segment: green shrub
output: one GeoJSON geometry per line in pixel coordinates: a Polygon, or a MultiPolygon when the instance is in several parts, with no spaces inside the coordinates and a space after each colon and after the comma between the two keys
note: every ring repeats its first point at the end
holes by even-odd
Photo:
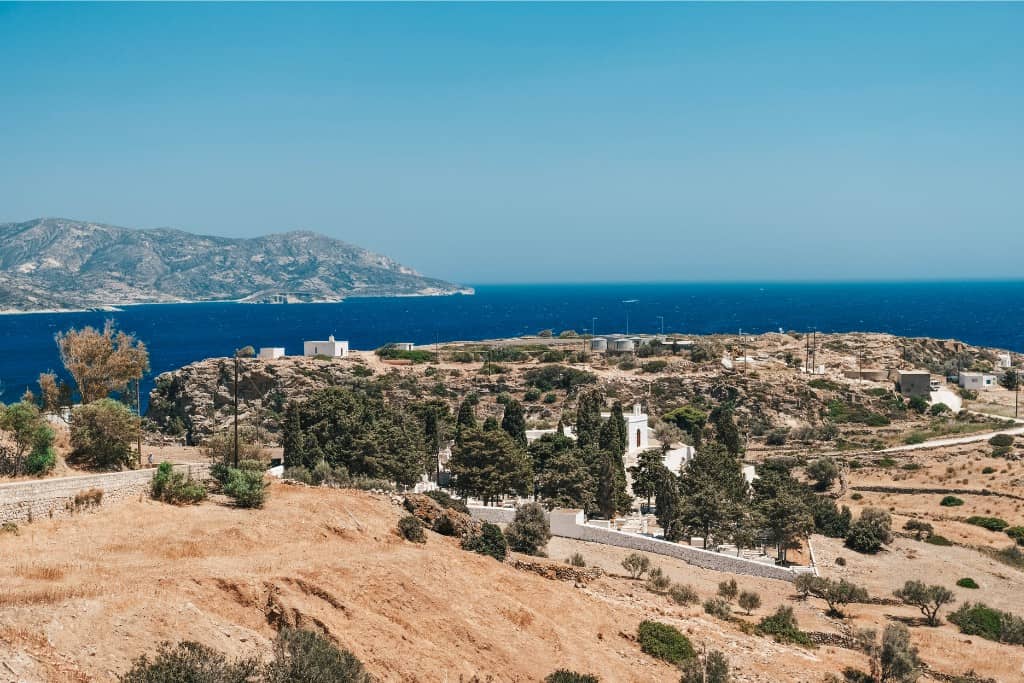
{"type": "Polygon", "coordinates": [[[926,539],[931,536],[934,532],[933,526],[929,523],[918,520],[912,519],[906,522],[904,526],[904,530],[912,532],[916,540],[921,540],[926,539]]]}
{"type": "Polygon", "coordinates": [[[16,536],[20,534],[19,528],[15,522],[8,521],[0,525],[0,533],[12,535],[16,536]]]}
{"type": "Polygon", "coordinates": [[[253,680],[260,671],[260,663],[256,658],[231,661],[222,653],[196,642],[184,641],[172,647],[168,642],[159,645],[155,656],[151,660],[147,654],[135,659],[130,670],[118,679],[123,683],[166,683],[170,682],[193,683],[247,683],[253,680]]]}
{"type": "Polygon", "coordinates": [[[71,431],[71,442],[73,449],[73,458],[98,468],[107,469],[118,469],[131,463],[135,456],[132,447],[138,434],[139,420],[126,405],[113,399],[106,398],[75,407],[72,412],[71,431]]]}
{"type": "Polygon", "coordinates": [[[727,620],[731,618],[731,608],[728,601],[719,597],[712,597],[705,600],[703,604],[704,612],[719,619],[727,620]]]}
{"type": "Polygon", "coordinates": [[[184,473],[174,471],[172,463],[164,461],[159,465],[151,483],[151,495],[153,499],[176,505],[198,503],[207,497],[207,489],[200,483],[186,477],[184,473]]]}
{"type": "Polygon", "coordinates": [[[262,508],[265,502],[267,494],[267,486],[262,469],[258,470],[229,468],[226,481],[223,487],[224,494],[232,498],[238,507],[247,508],[262,508]]]}
{"type": "Polygon", "coordinates": [[[596,676],[591,674],[583,674],[566,669],[560,669],[546,676],[543,683],[600,683],[600,679],[596,676]]]}
{"type": "Polygon", "coordinates": [[[653,567],[648,573],[646,583],[646,587],[649,591],[657,593],[663,593],[668,590],[671,584],[671,580],[669,578],[660,567],[653,567]]]}
{"type": "Polygon", "coordinates": [[[1005,533],[1019,545],[1024,546],[1024,526],[1012,526],[1005,529],[1005,533]]]}
{"type": "Polygon", "coordinates": [[[406,515],[399,520],[397,527],[399,533],[405,540],[416,543],[426,543],[426,538],[422,524],[418,518],[412,515],[406,515]]]}
{"type": "Polygon", "coordinates": [[[736,599],[739,592],[738,584],[735,579],[730,579],[727,581],[723,581],[719,583],[717,592],[718,596],[730,602],[736,599]]]}
{"type": "Polygon", "coordinates": [[[548,404],[554,404],[557,400],[556,394],[552,393],[546,393],[543,398],[543,403],[548,404]]]}
{"type": "Polygon", "coordinates": [[[676,603],[682,605],[694,604],[699,602],[699,596],[696,591],[692,586],[680,584],[673,584],[668,590],[669,597],[676,603]]]}
{"type": "Polygon", "coordinates": [[[750,591],[741,591],[738,597],[738,603],[739,607],[746,611],[749,616],[752,612],[752,610],[759,608],[761,605],[761,599],[758,593],[750,591]]]}
{"type": "Polygon", "coordinates": [[[678,664],[697,656],[689,640],[676,628],[670,625],[648,620],[640,623],[638,630],[638,639],[642,651],[651,656],[668,662],[672,664],[678,664]]]}
{"type": "Polygon", "coordinates": [[[933,534],[924,539],[924,542],[937,546],[948,547],[955,545],[950,539],[938,534],[933,534]]]}
{"type": "Polygon", "coordinates": [[[886,544],[891,543],[892,539],[891,528],[891,517],[883,510],[869,507],[863,510],[859,519],[852,523],[844,544],[851,549],[861,553],[872,554],[876,553],[886,544]]]}
{"type": "Polygon", "coordinates": [[[976,635],[993,641],[1017,645],[1024,644],[1024,620],[1012,614],[989,607],[982,603],[973,603],[965,602],[959,609],[949,615],[948,620],[958,626],[961,632],[967,635],[976,635]]]}
{"type": "Polygon", "coordinates": [[[773,615],[762,618],[755,630],[760,635],[770,636],[778,642],[799,644],[805,646],[810,646],[811,642],[808,635],[800,630],[792,608],[787,606],[780,606],[773,615]]]}
{"type": "Polygon", "coordinates": [[[648,361],[641,364],[641,371],[645,373],[655,373],[663,371],[668,366],[668,362],[664,360],[651,360],[653,361],[648,361]]]}
{"type": "Polygon", "coordinates": [[[513,521],[506,528],[505,535],[510,548],[514,551],[532,555],[543,555],[544,548],[551,537],[550,526],[546,512],[539,503],[527,503],[517,507],[513,521]]]}
{"type": "Polygon", "coordinates": [[[957,581],[956,584],[959,587],[970,589],[978,589],[979,586],[974,579],[967,577],[966,578],[962,578],[957,581]]]}
{"type": "Polygon", "coordinates": [[[965,519],[966,523],[981,527],[989,530],[998,532],[1006,529],[1009,525],[1006,521],[1000,518],[981,516],[972,516],[965,519]]]}
{"type": "Polygon", "coordinates": [[[858,501],[863,499],[863,495],[859,492],[855,492],[851,494],[851,500],[858,501]]]}
{"type": "Polygon", "coordinates": [[[265,667],[262,679],[266,683],[294,683],[319,681],[337,683],[370,683],[374,680],[365,670],[362,664],[351,652],[338,648],[326,637],[316,632],[285,627],[279,633],[274,643],[274,660],[265,667]]]}
{"type": "Polygon", "coordinates": [[[39,476],[47,473],[53,469],[56,463],[56,456],[52,447],[46,446],[47,447],[34,449],[26,458],[24,468],[27,473],[39,476]]]}
{"type": "Polygon", "coordinates": [[[650,568],[651,564],[649,558],[638,553],[631,553],[621,563],[624,569],[628,571],[633,579],[640,579],[650,568]]]}
{"type": "Polygon", "coordinates": [[[721,652],[716,650],[710,650],[693,659],[687,660],[681,667],[682,675],[679,683],[730,683],[729,664],[728,658],[721,652]]]}
{"type": "Polygon", "coordinates": [[[996,468],[989,466],[985,466],[981,471],[982,474],[991,474],[996,472],[996,468]]]}
{"type": "Polygon", "coordinates": [[[964,505],[964,501],[956,496],[951,495],[947,495],[940,500],[940,505],[946,507],[953,507],[960,506],[964,505]]]}
{"type": "Polygon", "coordinates": [[[282,473],[282,478],[285,479],[302,483],[309,485],[312,484],[312,474],[305,466],[292,466],[284,469],[282,473]]]}
{"type": "Polygon", "coordinates": [[[1014,436],[1007,434],[1001,433],[995,435],[988,440],[988,443],[995,448],[1008,448],[1012,446],[1014,442],[1014,436]]]}
{"type": "Polygon", "coordinates": [[[587,565],[585,560],[581,553],[575,551],[570,557],[566,559],[566,563],[574,567],[586,567],[587,565]]]}
{"type": "Polygon", "coordinates": [[[524,401],[538,401],[541,397],[541,391],[534,387],[530,387],[524,394],[524,401]]]}
{"type": "Polygon", "coordinates": [[[508,544],[500,528],[494,524],[484,522],[479,533],[468,535],[462,539],[461,545],[463,549],[492,557],[501,562],[505,560],[508,550],[508,544]]]}

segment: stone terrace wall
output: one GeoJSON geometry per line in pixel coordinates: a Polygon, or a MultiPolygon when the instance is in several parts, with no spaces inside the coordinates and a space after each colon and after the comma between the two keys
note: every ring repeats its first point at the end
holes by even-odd
{"type": "MultiPolygon", "coordinates": [[[[592,526],[584,524],[583,511],[556,509],[549,513],[552,535],[648,552],[673,557],[693,565],[717,571],[789,581],[793,582],[798,574],[792,570],[782,567],[666,541],[647,536],[592,526]]],[[[470,512],[474,518],[494,523],[506,523],[512,521],[514,514],[513,509],[476,506],[469,506],[470,512]]]]}
{"type": "MultiPolygon", "coordinates": [[[[103,490],[102,506],[137,497],[148,492],[155,468],[138,470],[69,477],[32,480],[0,484],[0,523],[8,522],[21,523],[73,514],[70,504],[78,493],[92,489],[103,490]]],[[[195,478],[204,479],[208,478],[209,466],[204,464],[175,465],[175,469],[189,474],[195,478]]]]}

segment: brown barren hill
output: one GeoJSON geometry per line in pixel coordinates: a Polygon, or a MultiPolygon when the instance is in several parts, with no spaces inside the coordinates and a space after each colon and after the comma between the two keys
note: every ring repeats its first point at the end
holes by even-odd
{"type": "Polygon", "coordinates": [[[459,549],[456,540],[429,533],[425,546],[404,541],[393,532],[402,511],[386,496],[358,492],[275,485],[264,511],[239,510],[215,503],[179,508],[142,500],[63,520],[45,521],[23,527],[19,535],[0,535],[0,660],[3,664],[2,680],[114,680],[135,658],[163,641],[197,640],[233,655],[267,653],[277,625],[288,624],[320,629],[356,654],[375,675],[386,681],[456,681],[478,675],[500,681],[535,681],[561,666],[601,673],[606,681],[677,681],[674,670],[644,655],[630,638],[644,614],[639,608],[616,608],[566,582],[549,580],[459,549]]]}

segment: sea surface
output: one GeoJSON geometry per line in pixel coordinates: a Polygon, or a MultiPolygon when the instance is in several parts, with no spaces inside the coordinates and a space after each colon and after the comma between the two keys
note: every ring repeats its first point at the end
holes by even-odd
{"type": "Polygon", "coordinates": [[[1012,282],[689,284],[483,285],[471,296],[353,299],[336,304],[263,305],[218,303],[130,306],[119,312],[0,315],[0,401],[15,401],[42,371],[62,369],[53,335],[68,328],[102,324],[110,317],[120,329],[135,333],[150,349],[152,370],[142,388],[147,393],[155,375],[204,358],[229,355],[241,346],[284,346],[289,354],[301,354],[303,339],[347,338],[354,349],[373,349],[389,342],[408,341],[420,344],[457,340],[476,340],[533,334],[543,329],[589,331],[593,320],[597,335],[624,332],[651,333],[664,331],[695,334],[817,329],[822,332],[871,331],[901,335],[959,339],[969,343],[1024,352],[1024,281],[1012,282]]]}

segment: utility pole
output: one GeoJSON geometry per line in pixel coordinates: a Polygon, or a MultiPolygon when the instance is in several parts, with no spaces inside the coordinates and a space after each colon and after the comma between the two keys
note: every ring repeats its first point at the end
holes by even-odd
{"type": "Polygon", "coordinates": [[[234,371],[233,394],[234,432],[233,455],[233,464],[236,469],[239,463],[238,417],[238,383],[239,361],[239,352],[236,350],[234,357],[234,371]]]}
{"type": "Polygon", "coordinates": [[[139,419],[137,434],[137,444],[139,461],[139,465],[141,469],[143,463],[142,444],[142,429],[141,406],[141,378],[135,380],[136,386],[136,403],[137,415],[139,419]]]}

